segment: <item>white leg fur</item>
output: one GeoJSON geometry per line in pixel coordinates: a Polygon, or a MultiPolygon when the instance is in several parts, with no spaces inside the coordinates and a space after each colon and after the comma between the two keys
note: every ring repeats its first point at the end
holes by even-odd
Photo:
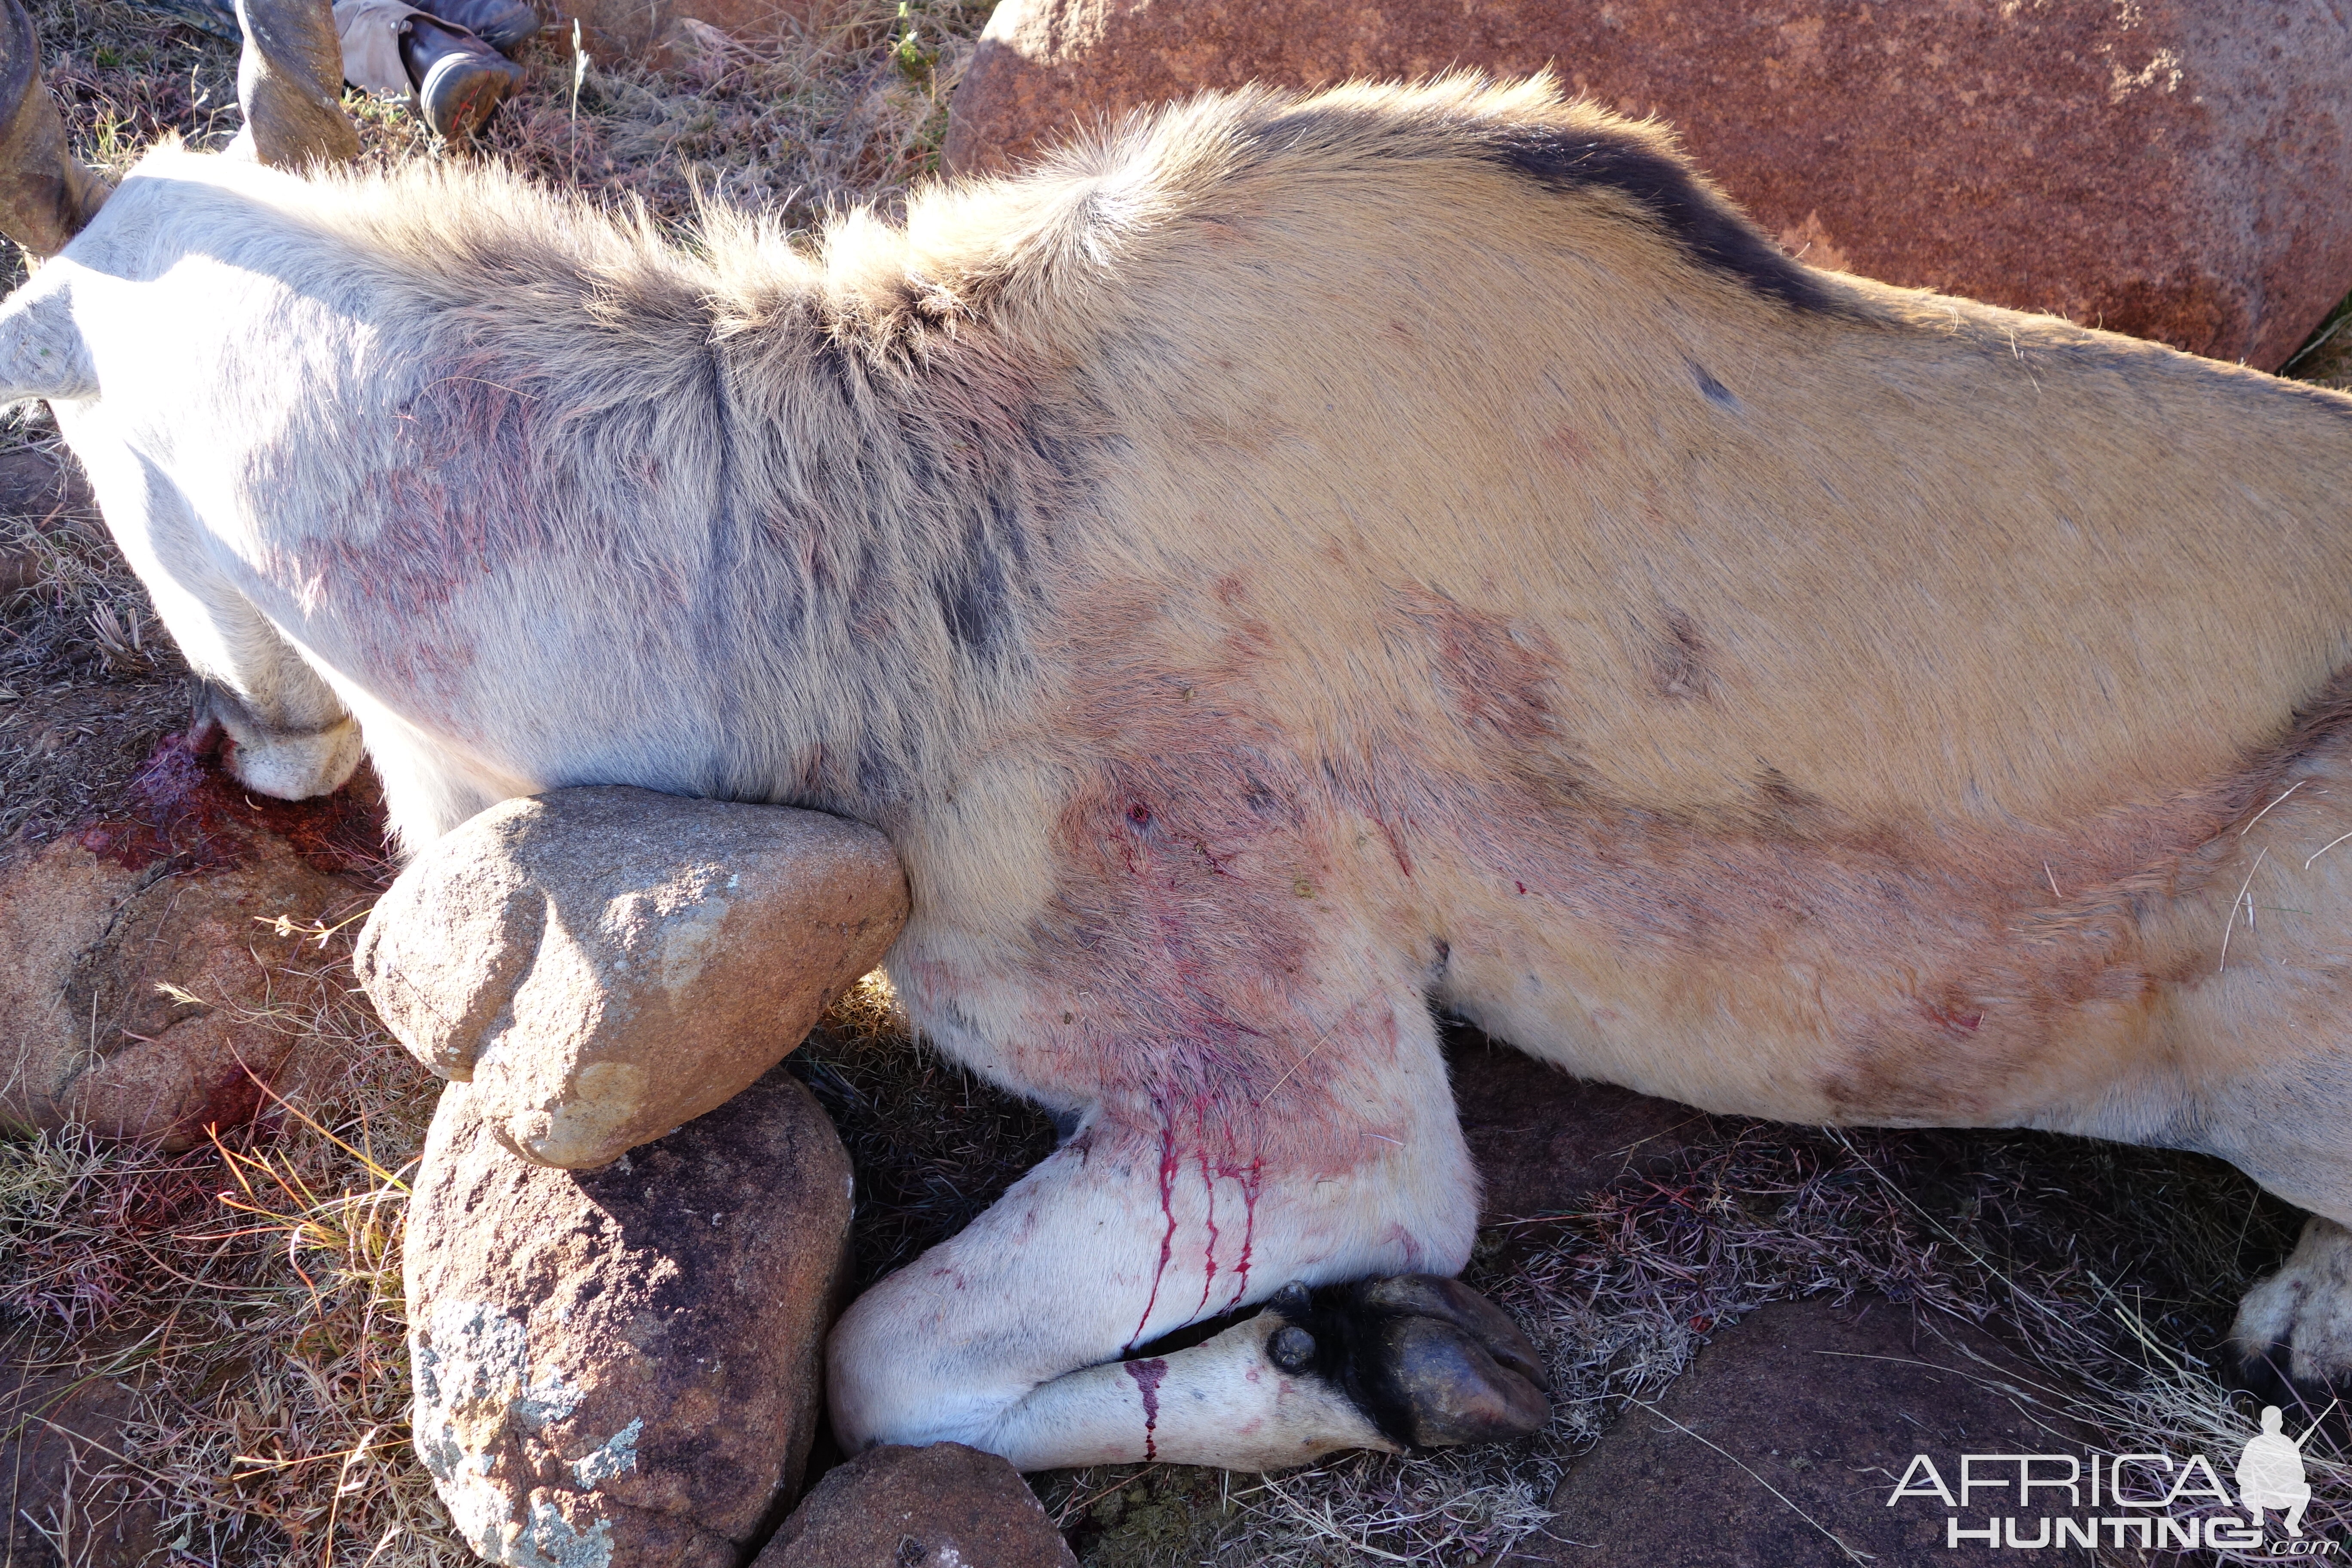
{"type": "Polygon", "coordinates": [[[2352,1386],[2352,1231],[2329,1219],[2315,1216],[2308,1221],[2294,1250],[2278,1273],[2257,1284],[2243,1299],[2231,1332],[2233,1345],[2242,1360],[2252,1365],[2265,1360],[2309,1396],[2315,1390],[2352,1386]]]}
{"type": "Polygon", "coordinates": [[[1266,1341],[1283,1323],[1272,1313],[1263,1313],[1224,1331],[1206,1342],[1168,1355],[1087,1367],[1045,1383],[1001,1413],[977,1445],[1004,1455],[1024,1470],[1115,1462],[1154,1460],[1262,1471],[1296,1467],[1342,1448],[1399,1449],[1339,1388],[1318,1375],[1286,1373],[1267,1354],[1266,1341]]]}

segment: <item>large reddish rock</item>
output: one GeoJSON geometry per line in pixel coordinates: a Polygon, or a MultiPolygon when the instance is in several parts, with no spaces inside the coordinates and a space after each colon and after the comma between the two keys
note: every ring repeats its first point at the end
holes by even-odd
{"type": "Polygon", "coordinates": [[[752,1568],[1076,1568],[1078,1563],[1019,1473],[1003,1458],[950,1442],[922,1447],[877,1447],[828,1473],[782,1527],[752,1568]]]}
{"type": "Polygon", "coordinates": [[[805,1089],[780,1068],[717,1110],[596,1172],[571,1172],[528,1163],[502,1145],[463,1083],[446,1089],[430,1131],[407,1220],[404,1263],[414,1384],[413,1438],[459,1534],[483,1558],[524,1568],[604,1564],[629,1568],[737,1568],[746,1547],[799,1484],[821,1407],[822,1340],[845,1288],[851,1199],[849,1160],[828,1120],[805,1089]]]}
{"type": "Polygon", "coordinates": [[[408,867],[371,913],[355,954],[355,969],[383,1022],[424,1064],[474,1089],[473,1104],[508,1147],[540,1164],[595,1169],[727,1101],[802,1042],[824,1009],[881,959],[908,915],[907,880],[887,840],[872,827],[817,812],[677,797],[617,785],[560,790],[493,805],[443,837],[408,867]]]}
{"type": "MultiPolygon", "coordinates": [[[[1794,1564],[1978,1563],[1982,1552],[1947,1555],[1950,1510],[1930,1496],[1889,1500],[1920,1453],[1957,1486],[1961,1455],[2072,1455],[2086,1480],[2092,1435],[2063,1414],[2069,1393],[1989,1334],[1943,1315],[1867,1298],[1844,1310],[1816,1300],[1769,1305],[1726,1330],[1656,1399],[1638,1405],[1571,1468],[1550,1501],[1557,1521],[1501,1560],[1516,1568],[1789,1568],[1794,1564]]],[[[2034,1539],[2037,1513],[2084,1515],[2056,1486],[2019,1508],[2013,1481],[2005,1505],[1997,1490],[1975,1491],[1962,1527],[1980,1531],[1989,1513],[2019,1515],[2025,1541],[2034,1539]]],[[[2042,1463],[2038,1479],[2065,1473],[2055,1461],[2042,1463]]],[[[1980,1476],[1997,1476],[1999,1468],[1979,1460],[1980,1476]]]]}
{"type": "Polygon", "coordinates": [[[289,1024],[341,981],[326,973],[340,953],[317,940],[365,904],[371,888],[320,826],[362,838],[373,828],[343,818],[366,812],[348,800],[299,806],[253,801],[173,737],[135,780],[125,815],[42,845],[15,844],[0,859],[0,1126],[29,1130],[79,1124],[108,1138],[153,1140],[175,1149],[201,1140],[207,1126],[231,1126],[250,1117],[293,1054],[299,1031],[289,1024]]]}
{"type": "Polygon", "coordinates": [[[1552,65],[1570,87],[1623,111],[1673,121],[1700,165],[1790,250],[1810,263],[2071,319],[2267,368],[2279,366],[2352,284],[2352,24],[2333,0],[2042,0],[2032,5],[1838,0],[1766,7],[1633,0],[1421,0],[1379,5],[1307,0],[1003,0],[953,100],[946,157],[955,172],[999,171],[1029,157],[1073,128],[1151,103],[1255,80],[1293,87],[1423,75],[1460,65],[1513,76],[1552,65]]]}

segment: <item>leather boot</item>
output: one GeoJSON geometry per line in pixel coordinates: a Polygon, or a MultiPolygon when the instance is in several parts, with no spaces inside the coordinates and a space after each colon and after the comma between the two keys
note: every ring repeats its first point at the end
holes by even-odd
{"type": "Polygon", "coordinates": [[[469,31],[420,14],[409,17],[400,46],[402,58],[415,89],[419,111],[431,132],[451,142],[470,139],[523,76],[522,69],[469,31]]]}
{"type": "Polygon", "coordinates": [[[517,48],[541,29],[540,16],[526,0],[436,0],[425,8],[436,19],[470,32],[502,53],[511,56],[517,48]]]}

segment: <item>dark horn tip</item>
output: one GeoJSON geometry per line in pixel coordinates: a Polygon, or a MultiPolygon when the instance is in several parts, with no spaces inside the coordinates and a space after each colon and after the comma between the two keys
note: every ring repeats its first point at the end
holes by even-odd
{"type": "Polygon", "coordinates": [[[0,231],[38,257],[57,254],[94,216],[110,194],[103,180],[71,156],[65,128],[54,101],[40,80],[37,32],[20,0],[5,0],[6,16],[0,33],[0,231]]]}
{"type": "Polygon", "coordinates": [[[246,37],[239,75],[239,98],[247,118],[247,131],[239,138],[260,162],[272,166],[294,168],[319,162],[343,162],[356,156],[360,146],[357,129],[341,109],[341,45],[334,26],[331,0],[237,0],[237,12],[246,37]]]}

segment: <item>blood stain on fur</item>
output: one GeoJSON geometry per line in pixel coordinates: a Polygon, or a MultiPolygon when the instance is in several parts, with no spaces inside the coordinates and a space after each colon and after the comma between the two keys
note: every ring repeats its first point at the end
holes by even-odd
{"type": "Polygon", "coordinates": [[[1206,1194],[1206,1212],[1204,1221],[1207,1236],[1204,1250],[1204,1278],[1202,1289],[1194,1315],[1196,1321],[1204,1314],[1217,1270],[1216,1249],[1219,1235],[1214,1215],[1216,1173],[1212,1167],[1207,1150],[1203,1149],[1198,1156],[1206,1194]]]}
{"type": "Polygon", "coordinates": [[[1145,1360],[1126,1362],[1123,1368],[1138,1385],[1145,1413],[1145,1457],[1147,1460],[1156,1460],[1156,1426],[1159,1410],[1159,1389],[1166,1371],[1166,1361],[1160,1357],[1145,1360]]]}
{"type": "Polygon", "coordinates": [[[1130,1347],[1143,1342],[1150,1320],[1156,1304],[1157,1296],[1171,1256],[1176,1222],[1172,1210],[1172,1189],[1179,1164],[1172,1125],[1166,1125],[1161,1131],[1161,1150],[1159,1172],[1160,1203],[1166,1221],[1151,1289],[1136,1331],[1129,1342],[1130,1347]]]}
{"type": "Polygon", "coordinates": [[[1235,1266],[1234,1292],[1224,1310],[1231,1310],[1240,1305],[1245,1294],[1252,1263],[1255,1226],[1255,1212],[1263,1184],[1263,1160],[1254,1160],[1246,1167],[1239,1167],[1228,1172],[1241,1183],[1244,1204],[1244,1231],[1240,1257],[1235,1266]]]}

